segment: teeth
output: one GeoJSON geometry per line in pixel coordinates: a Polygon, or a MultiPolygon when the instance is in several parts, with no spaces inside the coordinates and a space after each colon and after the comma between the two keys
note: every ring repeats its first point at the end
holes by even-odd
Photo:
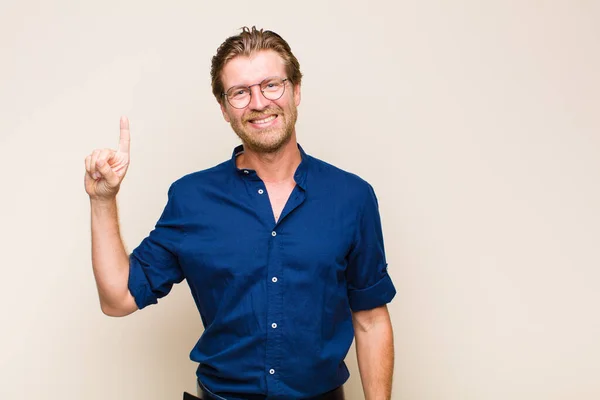
{"type": "Polygon", "coordinates": [[[253,120],[252,122],[256,124],[263,124],[271,121],[277,117],[274,115],[273,115],[266,118],[258,120],[253,120]]]}

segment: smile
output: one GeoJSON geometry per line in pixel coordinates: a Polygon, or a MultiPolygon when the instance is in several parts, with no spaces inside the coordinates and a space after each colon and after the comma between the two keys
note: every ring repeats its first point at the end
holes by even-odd
{"type": "Polygon", "coordinates": [[[254,124],[266,124],[272,121],[276,118],[277,118],[277,115],[272,115],[265,118],[256,120],[250,120],[249,122],[253,123],[254,124]]]}

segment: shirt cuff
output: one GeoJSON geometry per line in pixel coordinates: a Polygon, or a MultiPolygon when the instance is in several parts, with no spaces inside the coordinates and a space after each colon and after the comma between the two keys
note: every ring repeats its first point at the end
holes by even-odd
{"type": "Polygon", "coordinates": [[[142,267],[134,256],[130,256],[130,265],[128,287],[130,292],[134,298],[137,306],[140,310],[149,305],[158,303],[158,299],[151,289],[150,285],[142,267]]]}
{"type": "Polygon", "coordinates": [[[350,307],[353,311],[360,311],[372,309],[388,303],[394,298],[396,291],[391,279],[387,272],[384,277],[375,284],[367,288],[350,290],[348,292],[350,307]]]}

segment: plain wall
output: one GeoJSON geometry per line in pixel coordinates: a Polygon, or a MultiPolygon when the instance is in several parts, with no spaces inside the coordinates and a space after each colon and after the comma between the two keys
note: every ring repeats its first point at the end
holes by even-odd
{"type": "MultiPolygon", "coordinates": [[[[186,173],[210,167],[228,158],[238,140],[222,117],[210,90],[209,63],[218,45],[245,24],[278,31],[291,45],[305,74],[297,128],[299,141],[308,153],[362,176],[374,186],[379,199],[390,272],[399,293],[389,307],[395,331],[396,357],[393,400],[590,400],[600,398],[600,119],[600,4],[593,1],[313,1],[295,3],[231,1],[12,1],[0,0],[0,186],[1,266],[0,399],[179,399],[183,390],[195,391],[195,367],[188,355],[203,329],[185,282],[158,304],[123,319],[105,317],[100,311],[90,260],[89,203],[83,187],[84,157],[96,148],[117,146],[119,115],[131,118],[132,163],[119,195],[123,237],[130,251],[149,233],[163,209],[169,184],[186,173]]],[[[353,349],[347,360],[353,374],[346,388],[350,400],[363,398],[353,349]]]]}

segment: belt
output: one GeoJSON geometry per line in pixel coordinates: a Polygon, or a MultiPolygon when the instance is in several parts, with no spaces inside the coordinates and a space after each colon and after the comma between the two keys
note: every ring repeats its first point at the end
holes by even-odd
{"type": "MultiPolygon", "coordinates": [[[[318,396],[307,399],[306,400],[345,400],[343,386],[341,386],[333,390],[318,396]]],[[[214,400],[223,399],[220,397],[218,397],[204,389],[201,385],[199,388],[199,393],[201,397],[197,397],[190,394],[184,391],[184,400],[214,400]]],[[[243,396],[242,394],[238,396],[243,396]]]]}

